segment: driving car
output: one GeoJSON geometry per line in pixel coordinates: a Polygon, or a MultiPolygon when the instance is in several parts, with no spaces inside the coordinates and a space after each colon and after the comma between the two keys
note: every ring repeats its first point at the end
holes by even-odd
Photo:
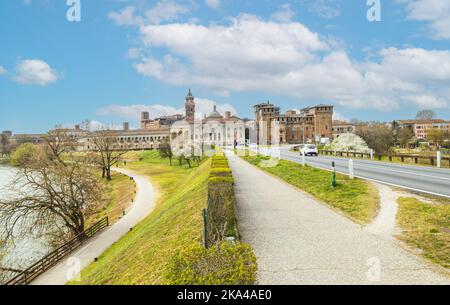
{"type": "Polygon", "coordinates": [[[300,152],[301,156],[303,154],[307,156],[309,155],[312,156],[318,156],[318,150],[316,146],[316,145],[311,144],[307,144],[300,148],[300,152]]]}

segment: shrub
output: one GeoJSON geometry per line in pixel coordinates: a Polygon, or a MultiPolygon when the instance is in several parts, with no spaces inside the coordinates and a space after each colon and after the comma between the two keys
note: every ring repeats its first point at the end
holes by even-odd
{"type": "Polygon", "coordinates": [[[21,166],[25,163],[30,161],[38,152],[39,150],[38,146],[35,145],[30,143],[24,143],[26,144],[22,144],[12,153],[11,157],[11,161],[10,161],[13,166],[21,166]]]}
{"type": "Polygon", "coordinates": [[[250,246],[244,244],[223,242],[208,249],[205,249],[197,244],[181,251],[177,255],[173,257],[169,264],[167,279],[169,285],[251,285],[255,283],[256,279],[257,265],[256,258],[250,246]]]}
{"type": "Polygon", "coordinates": [[[212,168],[210,172],[210,176],[213,177],[228,177],[232,176],[232,173],[230,169],[226,167],[219,167],[215,168],[212,168]]]}

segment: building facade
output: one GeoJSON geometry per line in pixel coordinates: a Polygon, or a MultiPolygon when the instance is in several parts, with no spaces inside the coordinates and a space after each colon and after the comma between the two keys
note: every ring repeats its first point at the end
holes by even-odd
{"type": "Polygon", "coordinates": [[[417,139],[428,139],[428,131],[434,129],[438,129],[443,130],[450,133],[450,122],[442,119],[432,119],[430,120],[397,120],[393,122],[393,128],[396,129],[408,128],[412,131],[417,139]]]}
{"type": "Polygon", "coordinates": [[[305,108],[300,111],[290,110],[284,114],[280,113],[280,107],[275,106],[269,102],[255,105],[254,111],[258,144],[292,144],[318,142],[331,140],[333,135],[332,125],[333,119],[333,106],[325,105],[321,105],[305,108]]]}
{"type": "Polygon", "coordinates": [[[356,125],[355,124],[344,121],[338,120],[334,120],[333,123],[332,132],[333,130],[333,139],[335,139],[339,137],[341,135],[347,133],[355,133],[356,129],[356,125]]]}

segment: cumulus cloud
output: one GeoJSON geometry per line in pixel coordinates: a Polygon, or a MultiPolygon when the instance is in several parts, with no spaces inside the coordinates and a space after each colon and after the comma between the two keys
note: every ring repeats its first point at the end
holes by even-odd
{"type": "Polygon", "coordinates": [[[420,21],[429,22],[429,26],[430,34],[433,38],[438,39],[450,39],[450,1],[436,0],[397,0],[397,2],[406,3],[407,15],[408,13],[407,19],[412,20],[420,21]]]}
{"type": "Polygon", "coordinates": [[[55,82],[60,79],[60,75],[53,69],[45,61],[37,59],[27,59],[23,60],[20,60],[16,67],[16,73],[14,79],[17,83],[24,84],[35,85],[39,85],[44,86],[55,82]]]}
{"type": "MultiPolygon", "coordinates": [[[[177,114],[184,114],[185,112],[184,106],[180,108],[158,104],[144,105],[146,104],[137,104],[133,105],[111,105],[100,109],[96,112],[102,116],[112,116],[136,122],[140,119],[140,113],[145,111],[149,113],[150,118],[154,118],[177,114]]],[[[227,111],[229,111],[236,116],[237,112],[236,109],[231,105],[227,103],[218,103],[209,99],[199,98],[195,98],[196,108],[196,114],[209,115],[212,111],[215,104],[219,112],[223,115],[227,111]]]]}
{"type": "Polygon", "coordinates": [[[311,31],[302,24],[294,22],[281,23],[262,20],[254,16],[243,15],[233,19],[229,25],[220,25],[212,24],[208,26],[176,23],[163,25],[147,25],[140,28],[143,46],[148,49],[157,48],[167,49],[167,53],[160,58],[154,57],[146,57],[134,64],[135,70],[142,75],[175,85],[190,85],[195,84],[207,87],[216,92],[249,91],[260,91],[291,95],[307,100],[334,102],[351,108],[375,108],[390,112],[406,105],[422,106],[427,103],[436,108],[449,106],[450,89],[447,84],[450,80],[450,51],[439,51],[416,48],[388,48],[380,50],[371,61],[360,62],[352,60],[345,51],[334,43],[311,31]]]}
{"type": "Polygon", "coordinates": [[[6,74],[7,72],[7,71],[4,67],[0,65],[0,75],[6,74]]]}

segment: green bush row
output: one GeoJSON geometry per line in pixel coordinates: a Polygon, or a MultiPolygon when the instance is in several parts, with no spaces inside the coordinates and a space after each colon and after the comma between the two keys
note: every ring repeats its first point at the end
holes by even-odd
{"type": "Polygon", "coordinates": [[[171,261],[167,277],[169,285],[251,285],[255,283],[256,279],[257,265],[256,258],[250,246],[239,243],[233,243],[223,242],[206,249],[197,244],[178,253],[171,261]]]}

